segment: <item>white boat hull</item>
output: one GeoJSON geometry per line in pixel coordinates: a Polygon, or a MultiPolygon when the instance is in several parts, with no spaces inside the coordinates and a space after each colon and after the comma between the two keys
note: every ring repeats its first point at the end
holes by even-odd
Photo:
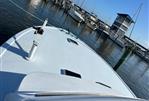
{"type": "MultiPolygon", "coordinates": [[[[75,76],[77,76],[74,78],[78,78],[83,81],[90,81],[95,83],[96,85],[96,82],[100,82],[104,85],[102,86],[108,85],[104,88],[106,92],[106,89],[112,89],[113,91],[117,91],[121,96],[126,97],[133,98],[135,97],[131,91],[127,86],[109,65],[100,57],[89,47],[83,42],[75,37],[72,33],[68,34],[69,33],[65,30],[60,29],[53,27],[43,27],[44,31],[43,35],[42,35],[35,53],[31,60],[27,60],[28,55],[32,46],[34,38],[35,37],[34,32],[35,30],[32,28],[27,29],[17,34],[11,38],[5,43],[0,47],[1,49],[0,55],[1,65],[0,78],[1,86],[0,93],[2,96],[2,100],[8,94],[13,92],[17,92],[24,77],[29,74],[41,72],[48,73],[52,73],[58,75],[62,75],[62,73],[67,73],[60,70],[64,69],[62,70],[73,71],[68,73],[75,76]],[[108,86],[111,87],[112,88],[107,88],[108,86]]],[[[55,91],[61,91],[59,90],[54,89],[50,91],[48,92],[55,91]]],[[[84,85],[85,89],[89,87],[84,85]]],[[[57,86],[51,85],[53,88],[57,86]]],[[[96,89],[101,89],[99,85],[99,88],[96,89]]],[[[72,90],[73,88],[73,83],[72,85],[72,90]]],[[[64,90],[68,90],[66,89],[61,89],[64,90]]],[[[114,93],[110,93],[113,94],[114,96],[114,93]]],[[[42,86],[45,87],[47,86],[42,86]]]]}
{"type": "Polygon", "coordinates": [[[82,14],[80,14],[76,11],[72,9],[69,10],[69,15],[75,20],[78,22],[83,22],[84,20],[84,18],[80,15],[82,14]]]}

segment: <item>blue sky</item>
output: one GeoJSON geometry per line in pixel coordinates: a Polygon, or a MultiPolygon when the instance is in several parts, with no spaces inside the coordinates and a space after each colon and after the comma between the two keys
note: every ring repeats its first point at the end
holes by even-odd
{"type": "MultiPolygon", "coordinates": [[[[117,13],[126,13],[130,15],[131,16],[133,16],[136,11],[142,2],[143,4],[143,6],[137,22],[134,30],[131,37],[134,40],[148,48],[149,48],[149,1],[147,0],[85,0],[82,7],[90,12],[93,12],[98,15],[98,17],[110,25],[112,25],[112,24],[115,19],[117,15],[117,13]]],[[[81,5],[82,4],[83,0],[75,0],[73,1],[79,5],[81,5]]],[[[130,30],[125,34],[129,36],[130,30]]]]}

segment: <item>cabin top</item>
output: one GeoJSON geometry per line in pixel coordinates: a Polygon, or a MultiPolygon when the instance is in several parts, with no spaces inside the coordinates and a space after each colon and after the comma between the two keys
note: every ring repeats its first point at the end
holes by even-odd
{"type": "MultiPolygon", "coordinates": [[[[1,61],[1,73],[2,71],[4,76],[5,75],[12,74],[16,76],[25,75],[33,73],[40,72],[51,73],[59,75],[66,75],[66,76],[78,78],[82,80],[93,81],[104,85],[115,91],[119,92],[120,93],[124,96],[126,97],[133,98],[135,97],[131,91],[123,81],[103,59],[97,54],[88,46],[74,35],[66,30],[53,27],[44,27],[43,30],[44,30],[43,35],[37,35],[37,36],[33,33],[36,31],[32,28],[29,28],[17,34],[11,38],[5,43],[0,47],[1,49],[0,55],[1,61]],[[35,39],[38,40],[38,45],[36,51],[31,60],[27,58],[32,46],[35,39]]],[[[8,79],[6,82],[11,81],[16,83],[18,81],[12,81],[11,77],[2,76],[8,79]]],[[[12,87],[14,85],[10,85],[14,90],[18,87],[12,87]]],[[[53,86],[55,85],[50,85],[53,86]]],[[[8,92],[10,91],[5,91],[8,92]]]]}

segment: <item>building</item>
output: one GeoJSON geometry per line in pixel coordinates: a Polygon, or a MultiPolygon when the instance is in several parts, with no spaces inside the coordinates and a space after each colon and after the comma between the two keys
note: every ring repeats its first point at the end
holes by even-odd
{"type": "Polygon", "coordinates": [[[118,15],[116,19],[112,25],[110,29],[110,34],[116,39],[122,39],[130,26],[134,21],[133,20],[128,14],[124,14],[118,13],[118,15]]]}

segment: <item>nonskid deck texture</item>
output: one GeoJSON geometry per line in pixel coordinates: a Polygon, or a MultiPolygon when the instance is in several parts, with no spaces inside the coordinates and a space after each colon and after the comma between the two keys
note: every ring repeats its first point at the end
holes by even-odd
{"type": "MultiPolygon", "coordinates": [[[[0,92],[1,93],[5,93],[1,95],[4,95],[9,92],[13,92],[18,89],[19,85],[26,74],[29,74],[39,72],[53,73],[56,74],[61,75],[61,70],[69,70],[81,75],[81,79],[84,80],[98,82],[107,85],[112,88],[113,91],[116,91],[121,95],[125,97],[133,98],[135,97],[128,87],[126,85],[107,63],[82,41],[78,39],[71,33],[68,34],[67,31],[63,30],[53,27],[44,27],[44,32],[39,41],[39,44],[35,53],[32,59],[31,60],[27,60],[28,54],[32,46],[34,38],[34,32],[35,30],[31,28],[25,30],[17,34],[10,39],[0,47],[1,48],[1,52],[0,56],[1,60],[1,66],[0,81],[3,82],[3,86],[1,91],[0,92]],[[19,75],[18,79],[17,75],[19,75]]],[[[73,84],[72,87],[73,89],[73,84]]]]}

